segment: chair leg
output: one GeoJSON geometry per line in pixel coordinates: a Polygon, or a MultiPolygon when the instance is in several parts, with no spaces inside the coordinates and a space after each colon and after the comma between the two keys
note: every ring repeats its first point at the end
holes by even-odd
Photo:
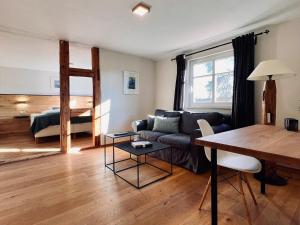
{"type": "Polygon", "coordinates": [[[199,210],[201,210],[203,204],[206,197],[211,184],[211,176],[210,176],[204,192],[202,196],[201,202],[200,203],[199,210]]]}
{"type": "Polygon", "coordinates": [[[251,187],[247,177],[246,173],[243,173],[245,181],[245,183],[246,183],[250,193],[255,205],[257,205],[257,202],[254,194],[251,187]]]}
{"type": "Polygon", "coordinates": [[[249,225],[252,225],[250,215],[249,209],[247,203],[244,192],[242,183],[242,179],[241,178],[242,174],[243,173],[239,172],[237,178],[240,189],[241,195],[242,193],[243,200],[246,210],[248,221],[249,225]]]}

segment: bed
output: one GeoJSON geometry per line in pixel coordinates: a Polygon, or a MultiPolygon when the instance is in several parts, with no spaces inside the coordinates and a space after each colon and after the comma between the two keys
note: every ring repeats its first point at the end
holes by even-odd
{"type": "MultiPolygon", "coordinates": [[[[31,131],[33,134],[36,141],[37,142],[38,142],[38,138],[61,135],[60,134],[60,113],[59,109],[51,109],[53,110],[48,110],[38,114],[31,114],[30,117],[30,121],[31,131]]],[[[88,133],[92,133],[92,117],[90,116],[73,116],[75,117],[71,117],[71,133],[73,134],[86,132],[88,133]]]]}

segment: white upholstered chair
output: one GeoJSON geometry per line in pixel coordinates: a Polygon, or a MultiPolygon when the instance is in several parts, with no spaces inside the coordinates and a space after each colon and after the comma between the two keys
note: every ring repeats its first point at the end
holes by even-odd
{"type": "MultiPolygon", "coordinates": [[[[244,180],[248,188],[255,205],[257,205],[257,203],[246,174],[249,173],[257,173],[261,171],[261,165],[260,161],[253,157],[248,156],[235,153],[227,152],[228,151],[217,150],[217,166],[228,168],[237,171],[238,184],[240,189],[240,192],[243,198],[243,201],[245,206],[249,224],[251,225],[250,215],[245,196],[243,188],[242,181],[244,180]]],[[[213,135],[214,131],[210,125],[206,120],[201,119],[197,121],[199,125],[203,137],[204,136],[213,135]]],[[[199,209],[200,211],[204,201],[209,189],[211,182],[211,177],[210,177],[201,200],[199,209]]],[[[205,146],[205,154],[208,160],[211,161],[211,149],[205,146]]]]}

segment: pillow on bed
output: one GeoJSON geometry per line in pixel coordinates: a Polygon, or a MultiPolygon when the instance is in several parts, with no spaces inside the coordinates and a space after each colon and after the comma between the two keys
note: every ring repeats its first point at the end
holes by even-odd
{"type": "Polygon", "coordinates": [[[49,109],[41,112],[41,114],[46,114],[51,113],[60,112],[60,111],[59,107],[58,109],[49,109]]]}

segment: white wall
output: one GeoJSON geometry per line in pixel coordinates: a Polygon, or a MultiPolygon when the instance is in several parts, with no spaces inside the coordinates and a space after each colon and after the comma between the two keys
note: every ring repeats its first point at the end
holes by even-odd
{"type": "MultiPolygon", "coordinates": [[[[259,39],[256,49],[256,64],[263,60],[272,59],[277,59],[281,60],[294,71],[296,72],[297,76],[292,78],[279,80],[276,81],[277,89],[277,114],[276,125],[283,126],[283,120],[287,117],[292,117],[300,120],[300,48],[300,18],[294,20],[269,27],[271,32],[268,36],[264,36],[259,39]]],[[[259,123],[262,121],[262,110],[261,105],[263,82],[255,82],[255,102],[256,122],[259,123]]]]}
{"type": "MultiPolygon", "coordinates": [[[[0,67],[0,94],[17,94],[40,95],[59,95],[59,88],[54,88],[51,84],[53,79],[59,80],[59,74],[58,72],[38,70],[28,69],[22,68],[0,67]]],[[[70,94],[73,95],[92,96],[92,78],[70,77],[70,94]]]]}
{"type": "MultiPolygon", "coordinates": [[[[276,124],[279,126],[283,126],[283,119],[287,117],[293,117],[300,120],[300,41],[300,18],[280,24],[266,27],[271,31],[268,35],[259,36],[256,48],[256,55],[255,60],[257,65],[260,61],[270,59],[279,59],[283,61],[299,75],[293,78],[280,80],[276,81],[277,85],[277,120],[276,124]]],[[[170,61],[170,58],[157,61],[156,68],[156,94],[156,107],[166,109],[172,109],[173,105],[173,100],[176,76],[176,63],[170,61]]],[[[263,82],[255,82],[255,114],[257,123],[261,123],[261,103],[263,82]]],[[[229,110],[207,109],[200,109],[196,111],[213,111],[230,112],[229,110]]],[[[225,49],[217,49],[217,51],[222,51],[225,49]]],[[[210,54],[213,52],[207,52],[204,54],[210,54]]],[[[257,31],[265,30],[263,28],[257,31]]]]}
{"type": "MultiPolygon", "coordinates": [[[[58,41],[47,41],[28,37],[18,36],[6,33],[0,33],[0,94],[21,94],[44,95],[58,95],[60,90],[51,88],[50,81],[51,77],[59,79],[59,48],[58,41]]],[[[91,67],[89,51],[84,48],[71,46],[70,51],[70,62],[72,62],[72,66],[87,68],[91,67]]],[[[92,83],[90,78],[70,78],[70,95],[92,95],[92,83]]]]}
{"type": "Polygon", "coordinates": [[[156,63],[156,103],[155,101],[156,108],[171,110],[173,109],[173,105],[175,89],[176,75],[176,62],[171,62],[170,59],[163,59],[165,60],[161,60],[156,63]]]}
{"type": "Polygon", "coordinates": [[[138,119],[146,118],[147,114],[154,112],[155,94],[155,65],[154,61],[134,56],[111,51],[102,49],[100,53],[100,57],[102,98],[103,105],[102,108],[102,129],[105,134],[108,126],[108,131],[118,131],[131,129],[131,121],[138,119]],[[139,72],[139,87],[140,93],[137,95],[123,95],[123,70],[135,71],[139,72]]]}
{"type": "MultiPolygon", "coordinates": [[[[132,120],[145,118],[147,114],[154,112],[155,92],[155,63],[151,60],[131,55],[116,52],[104,49],[100,49],[100,68],[101,76],[103,125],[102,128],[103,132],[119,131],[131,129],[130,125],[132,120]],[[137,71],[140,75],[140,94],[136,95],[123,95],[123,70],[137,71]]],[[[59,76],[59,49],[58,41],[43,40],[4,33],[0,33],[0,94],[58,94],[58,90],[54,90],[50,88],[50,76],[59,76]]],[[[90,48],[70,45],[70,61],[72,67],[87,68],[91,68],[91,61],[90,48]]],[[[84,95],[90,95],[92,92],[92,86],[89,78],[72,78],[70,85],[71,89],[71,94],[84,95]]]]}

